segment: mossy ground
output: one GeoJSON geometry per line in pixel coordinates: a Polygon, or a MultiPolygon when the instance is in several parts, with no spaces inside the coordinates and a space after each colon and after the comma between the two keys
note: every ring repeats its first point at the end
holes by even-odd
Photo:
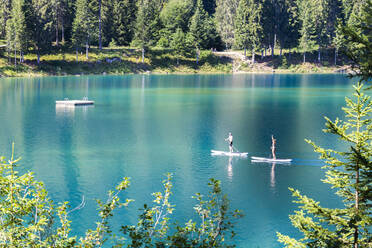
{"type": "MultiPolygon", "coordinates": [[[[275,55],[274,57],[268,56],[262,59],[258,53],[256,56],[258,62],[253,65],[248,61],[239,61],[239,66],[238,71],[234,70],[235,59],[228,56],[217,55],[210,51],[201,51],[199,63],[197,65],[195,57],[188,57],[182,56],[178,57],[179,64],[177,64],[177,56],[169,49],[154,48],[146,52],[144,64],[141,60],[141,51],[138,49],[126,47],[104,48],[101,52],[96,48],[89,49],[89,59],[86,60],[85,51],[78,52],[78,60],[76,60],[76,53],[69,49],[61,47],[48,54],[42,54],[40,64],[37,64],[37,57],[35,53],[29,51],[24,57],[24,62],[14,65],[14,55],[10,53],[10,59],[4,49],[0,53],[0,75],[6,77],[29,76],[65,75],[88,74],[117,74],[140,73],[150,72],[157,73],[218,73],[247,72],[270,72],[272,71],[289,73],[293,72],[298,73],[327,73],[332,72],[339,67],[331,66],[331,56],[324,56],[323,64],[311,63],[302,63],[302,54],[291,53],[291,57],[275,55]]],[[[308,53],[308,61],[314,61],[315,54],[308,53]]]]}

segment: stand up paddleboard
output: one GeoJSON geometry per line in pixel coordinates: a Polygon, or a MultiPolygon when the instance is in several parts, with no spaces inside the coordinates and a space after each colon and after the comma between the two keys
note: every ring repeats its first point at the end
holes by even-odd
{"type": "Polygon", "coordinates": [[[243,153],[237,152],[227,152],[223,151],[211,150],[211,155],[214,156],[236,156],[245,157],[249,154],[247,152],[243,153]]]}
{"type": "Polygon", "coordinates": [[[252,158],[252,162],[272,162],[285,163],[289,163],[293,160],[291,159],[275,159],[271,158],[257,157],[253,157],[252,155],[251,160],[252,158]]]}

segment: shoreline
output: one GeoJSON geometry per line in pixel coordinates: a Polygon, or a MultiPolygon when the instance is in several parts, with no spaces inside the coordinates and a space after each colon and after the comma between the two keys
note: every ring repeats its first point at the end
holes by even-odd
{"type": "MultiPolygon", "coordinates": [[[[249,60],[235,57],[228,53],[205,51],[201,51],[198,65],[193,57],[180,57],[178,61],[173,53],[166,50],[150,50],[147,55],[143,64],[139,59],[139,54],[132,51],[133,54],[129,54],[128,49],[123,48],[112,51],[109,49],[103,51],[91,50],[89,60],[82,54],[80,54],[77,62],[75,55],[70,53],[57,53],[43,56],[40,64],[37,64],[35,54],[28,54],[25,58],[24,62],[15,66],[9,62],[8,58],[4,57],[0,57],[0,78],[27,78],[57,76],[107,75],[120,75],[143,74],[166,75],[221,74],[318,74],[346,74],[351,73],[350,66],[346,64],[342,63],[338,66],[332,65],[329,61],[325,60],[321,63],[309,62],[303,63],[293,53],[291,60],[285,60],[285,55],[282,57],[276,56],[273,58],[268,57],[258,60],[253,64],[249,60]]],[[[238,51],[233,54],[239,54],[238,51]]]]}
{"type": "Polygon", "coordinates": [[[96,76],[118,76],[141,75],[158,75],[162,76],[167,75],[186,75],[184,76],[193,75],[240,75],[249,74],[270,75],[281,74],[304,75],[326,75],[324,74],[336,75],[338,74],[348,76],[350,73],[328,72],[302,72],[304,73],[288,71],[262,72],[248,71],[250,72],[241,71],[243,72],[197,72],[193,73],[183,72],[153,72],[131,73],[117,73],[95,74],[94,73],[88,74],[83,73],[81,74],[71,74],[59,75],[47,74],[49,75],[41,74],[31,74],[27,75],[9,76],[0,76],[0,80],[3,79],[22,79],[20,78],[27,79],[39,78],[54,77],[75,77],[96,76]]]}

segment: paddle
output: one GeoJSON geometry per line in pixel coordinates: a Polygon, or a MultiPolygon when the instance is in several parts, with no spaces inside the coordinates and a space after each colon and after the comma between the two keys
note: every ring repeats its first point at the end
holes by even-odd
{"type": "Polygon", "coordinates": [[[233,149],[234,149],[239,153],[241,152],[234,146],[233,145],[233,149]]]}

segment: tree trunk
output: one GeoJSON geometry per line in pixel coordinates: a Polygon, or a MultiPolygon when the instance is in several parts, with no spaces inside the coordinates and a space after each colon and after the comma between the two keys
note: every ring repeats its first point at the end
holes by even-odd
{"type": "Polygon", "coordinates": [[[265,46],[264,53],[264,57],[268,56],[267,55],[267,48],[265,46]]]}
{"type": "MultiPolygon", "coordinates": [[[[358,226],[356,225],[354,233],[354,248],[358,248],[358,230],[358,226]]],[[[359,203],[359,194],[358,190],[356,190],[355,195],[355,208],[358,215],[359,203]]],[[[360,184],[359,183],[359,168],[357,163],[356,180],[356,185],[360,184]]]]}
{"type": "Polygon", "coordinates": [[[262,49],[261,52],[261,60],[263,60],[264,54],[263,55],[264,51],[262,49]]]}
{"type": "Polygon", "coordinates": [[[76,62],[78,62],[78,47],[76,47],[76,62]]]}
{"type": "Polygon", "coordinates": [[[179,57],[177,55],[177,67],[179,64],[179,57]]]}
{"type": "Polygon", "coordinates": [[[304,52],[303,55],[303,63],[306,63],[306,52],[304,52]]]}
{"type": "Polygon", "coordinates": [[[199,53],[200,53],[198,48],[197,47],[196,54],[196,64],[200,63],[199,62],[199,53]]]}
{"type": "Polygon", "coordinates": [[[275,48],[276,38],[276,34],[274,34],[274,38],[272,48],[272,57],[274,57],[275,48]]]}
{"type": "Polygon", "coordinates": [[[318,63],[322,62],[321,61],[321,57],[320,46],[318,49],[318,63]]]}
{"type": "Polygon", "coordinates": [[[62,22],[61,25],[61,37],[62,35],[61,39],[62,43],[65,43],[64,30],[64,26],[63,17],[61,21],[62,22]]]}
{"type": "Polygon", "coordinates": [[[144,63],[145,52],[145,48],[143,46],[142,48],[142,63],[144,63]]]}
{"type": "Polygon", "coordinates": [[[252,49],[252,64],[256,63],[255,62],[255,51],[256,50],[252,49]]]}
{"type": "Polygon", "coordinates": [[[280,57],[282,57],[282,47],[280,47],[280,57]]]}
{"type": "Polygon", "coordinates": [[[89,58],[88,54],[89,46],[88,41],[86,41],[86,57],[87,61],[89,58]]]}
{"type": "Polygon", "coordinates": [[[334,64],[336,67],[337,63],[338,50],[339,49],[335,48],[334,59],[334,64]]]}
{"type": "Polygon", "coordinates": [[[102,50],[102,31],[101,16],[101,6],[102,0],[99,0],[99,50],[102,50]]]}
{"type": "Polygon", "coordinates": [[[14,63],[15,67],[17,64],[16,57],[17,59],[17,53],[15,48],[14,53],[14,63]]]}
{"type": "Polygon", "coordinates": [[[247,59],[246,52],[246,47],[244,47],[244,58],[247,59]]]}
{"type": "Polygon", "coordinates": [[[59,46],[59,42],[58,31],[58,19],[57,17],[56,28],[56,46],[59,46]]]}
{"type": "Polygon", "coordinates": [[[19,56],[20,54],[19,61],[20,65],[22,62],[22,50],[20,50],[19,56]]]}
{"type": "Polygon", "coordinates": [[[37,63],[39,66],[40,62],[40,53],[38,48],[37,53],[37,63]]]}

